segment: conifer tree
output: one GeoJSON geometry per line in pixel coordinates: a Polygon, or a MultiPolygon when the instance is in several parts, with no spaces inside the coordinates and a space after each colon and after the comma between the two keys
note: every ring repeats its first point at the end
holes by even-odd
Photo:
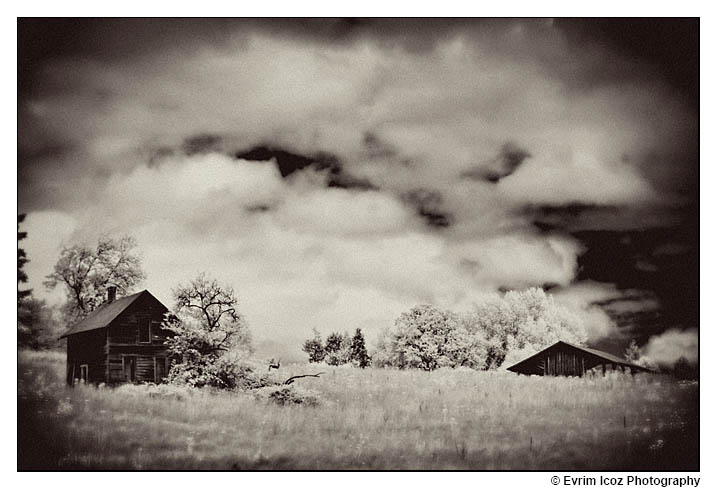
{"type": "Polygon", "coordinates": [[[360,328],[357,328],[350,347],[350,360],[357,364],[359,367],[364,368],[369,366],[371,362],[371,358],[368,354],[365,343],[365,339],[360,328]]]}

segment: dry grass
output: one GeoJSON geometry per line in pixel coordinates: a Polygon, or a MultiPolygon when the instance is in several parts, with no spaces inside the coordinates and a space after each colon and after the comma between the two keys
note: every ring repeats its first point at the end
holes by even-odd
{"type": "MultiPolygon", "coordinates": [[[[22,469],[495,469],[629,469],[698,470],[698,385],[652,375],[589,379],[527,377],[497,372],[479,373],[468,370],[441,370],[433,373],[374,369],[328,368],[322,379],[304,378],[295,383],[317,393],[322,403],[316,407],[292,404],[283,406],[250,395],[136,386],[113,388],[78,387],[73,389],[63,386],[64,356],[20,352],[18,390],[18,466],[22,469]]],[[[314,370],[305,366],[282,367],[281,377],[314,370]]]]}

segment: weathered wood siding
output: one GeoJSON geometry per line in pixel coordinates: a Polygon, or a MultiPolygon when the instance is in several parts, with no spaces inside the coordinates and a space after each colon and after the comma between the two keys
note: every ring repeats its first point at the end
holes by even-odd
{"type": "Polygon", "coordinates": [[[509,368],[512,371],[530,375],[567,376],[583,376],[587,374],[604,374],[609,371],[634,372],[643,368],[611,360],[565,343],[560,342],[509,368]]]}
{"type": "Polygon", "coordinates": [[[136,382],[152,382],[161,381],[155,375],[155,366],[158,359],[167,359],[167,349],[164,342],[170,332],[159,328],[167,309],[151,296],[147,295],[139,298],[112,322],[108,328],[108,360],[107,379],[109,383],[136,382]]]}
{"type": "Polygon", "coordinates": [[[81,379],[82,366],[87,365],[88,382],[95,383],[106,382],[107,360],[107,328],[102,328],[67,337],[67,383],[72,385],[74,381],[81,379]]]}

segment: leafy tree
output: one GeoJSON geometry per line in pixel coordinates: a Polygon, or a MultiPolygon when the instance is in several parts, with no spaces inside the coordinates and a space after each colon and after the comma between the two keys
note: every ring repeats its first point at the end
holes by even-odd
{"type": "Polygon", "coordinates": [[[27,283],[28,279],[27,275],[23,269],[25,265],[29,262],[25,250],[19,247],[19,242],[23,240],[27,237],[27,232],[21,232],[19,228],[21,223],[23,222],[26,216],[25,214],[20,214],[17,219],[18,223],[17,242],[18,240],[18,273],[17,277],[18,285],[17,297],[18,307],[20,307],[22,300],[29,297],[32,293],[32,289],[20,289],[20,283],[27,283]]]}
{"type": "Polygon", "coordinates": [[[624,355],[626,360],[633,363],[637,363],[641,357],[640,349],[636,343],[635,339],[632,339],[629,345],[626,349],[624,355]]]}
{"type": "Polygon", "coordinates": [[[231,287],[219,285],[215,279],[209,279],[203,272],[187,285],[179,285],[173,292],[175,299],[175,312],[166,316],[162,327],[170,330],[173,334],[166,342],[170,351],[177,360],[172,366],[168,377],[171,382],[190,385],[198,387],[207,385],[222,388],[235,388],[247,370],[246,366],[241,366],[239,360],[252,354],[251,336],[246,320],[236,311],[237,297],[231,287]]]}
{"type": "Polygon", "coordinates": [[[430,305],[419,305],[404,313],[395,321],[394,328],[382,331],[377,349],[376,357],[379,365],[403,368],[417,368],[427,370],[432,370],[442,367],[450,367],[465,366],[475,368],[483,368],[483,346],[480,338],[471,335],[459,321],[455,313],[430,305]]]}
{"type": "Polygon", "coordinates": [[[95,248],[77,245],[63,249],[52,274],[48,275],[44,285],[51,289],[60,285],[64,287],[66,295],[65,314],[69,322],[81,319],[103,303],[107,286],[116,286],[119,293],[123,295],[141,283],[145,276],[142,270],[140,256],[134,252],[136,241],[130,235],[116,239],[101,236],[95,248]]]}
{"type": "Polygon", "coordinates": [[[357,328],[350,346],[350,360],[361,368],[369,367],[371,360],[366,348],[364,336],[360,328],[357,328]]]}
{"type": "Polygon", "coordinates": [[[302,350],[309,355],[309,363],[318,363],[323,361],[326,355],[322,339],[319,333],[316,329],[313,329],[313,338],[309,339],[304,342],[302,350]]]}
{"type": "Polygon", "coordinates": [[[350,358],[350,352],[351,340],[347,334],[331,333],[327,338],[324,349],[326,354],[325,358],[325,362],[330,365],[339,365],[348,363],[350,358]]]}
{"type": "Polygon", "coordinates": [[[520,352],[527,354],[538,351],[560,340],[578,344],[585,342],[586,334],[581,320],[576,316],[554,302],[553,297],[538,288],[532,288],[522,291],[509,291],[502,297],[494,297],[475,305],[473,310],[464,316],[462,320],[467,330],[473,335],[483,337],[486,348],[486,368],[494,369],[505,364],[509,355],[509,361],[514,360],[512,353],[520,352]]]}

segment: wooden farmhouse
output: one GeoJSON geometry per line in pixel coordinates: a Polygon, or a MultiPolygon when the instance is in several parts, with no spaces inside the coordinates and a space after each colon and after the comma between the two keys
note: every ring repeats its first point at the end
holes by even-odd
{"type": "Polygon", "coordinates": [[[615,371],[635,373],[640,371],[651,372],[646,368],[632,363],[611,354],[597,350],[571,344],[559,341],[547,348],[508,368],[508,370],[521,374],[534,375],[569,376],[583,376],[588,373],[604,374],[608,371],[615,371]]]}
{"type": "Polygon", "coordinates": [[[115,384],[129,382],[160,382],[166,377],[169,367],[168,352],[164,342],[169,332],[160,328],[164,315],[169,310],[147,290],[126,297],[116,298],[116,288],[109,287],[107,301],[81,321],[70,328],[61,338],[67,338],[67,383],[72,384],[79,382],[115,384]]]}

